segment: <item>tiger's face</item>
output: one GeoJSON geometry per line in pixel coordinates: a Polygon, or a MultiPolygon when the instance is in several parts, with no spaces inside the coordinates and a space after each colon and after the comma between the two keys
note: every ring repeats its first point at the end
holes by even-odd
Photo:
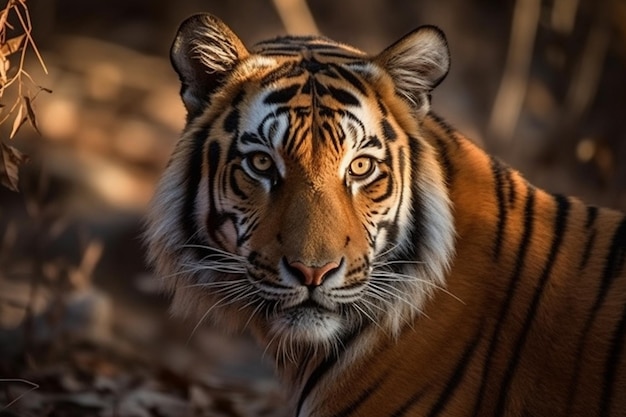
{"type": "Polygon", "coordinates": [[[350,323],[363,314],[377,315],[379,293],[368,283],[376,260],[381,253],[405,240],[411,199],[410,178],[410,143],[390,113],[383,121],[379,117],[381,108],[372,106],[360,91],[340,84],[342,80],[332,67],[308,70],[312,64],[302,58],[284,65],[291,66],[296,76],[266,86],[257,81],[243,82],[237,93],[245,96],[240,105],[220,115],[207,133],[215,145],[209,145],[209,152],[214,152],[217,166],[214,173],[205,177],[209,191],[208,200],[199,205],[199,218],[206,222],[206,240],[222,250],[242,257],[251,298],[259,299],[252,305],[264,305],[271,313],[265,315],[272,332],[289,334],[295,338],[315,342],[324,341],[351,328],[350,323]],[[393,148],[389,146],[388,141],[395,141],[393,148]]]}
{"type": "Polygon", "coordinates": [[[373,59],[349,47],[320,38],[284,38],[260,44],[250,53],[228,28],[214,18],[201,15],[184,22],[172,51],[172,59],[183,83],[182,96],[188,110],[188,124],[159,187],[148,220],[148,241],[152,259],[161,273],[173,276],[174,308],[212,315],[234,327],[250,327],[269,345],[321,346],[331,348],[364,326],[375,324],[393,333],[419,312],[429,291],[443,284],[443,276],[452,248],[453,226],[444,182],[433,149],[419,137],[419,117],[427,112],[428,93],[447,71],[445,43],[431,27],[423,32],[419,44],[405,42],[373,59]],[[418,54],[415,62],[405,63],[400,54],[418,54]],[[402,65],[420,65],[408,77],[402,65]],[[396,68],[399,75],[416,79],[393,79],[396,68]]]}

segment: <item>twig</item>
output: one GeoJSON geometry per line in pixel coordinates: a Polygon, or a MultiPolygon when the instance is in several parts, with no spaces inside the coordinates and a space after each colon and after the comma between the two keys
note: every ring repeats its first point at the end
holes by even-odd
{"type": "Polygon", "coordinates": [[[610,41],[610,33],[606,14],[608,10],[607,2],[600,2],[598,7],[600,8],[595,17],[586,40],[580,59],[579,59],[570,83],[566,99],[567,108],[569,116],[573,120],[579,119],[588,108],[596,94],[598,85],[601,77],[610,41]]]}
{"type": "MultiPolygon", "coordinates": [[[[45,74],[48,74],[48,71],[43,59],[31,35],[32,27],[30,16],[25,0],[19,0],[19,2],[25,10],[25,19],[21,14],[18,8],[14,8],[16,13],[24,30],[29,43],[37,57],[40,64],[45,74]]],[[[24,47],[24,51],[28,48],[24,47]]]]}
{"type": "Polygon", "coordinates": [[[286,30],[289,34],[296,35],[313,35],[319,33],[317,26],[310,10],[305,0],[273,0],[273,3],[286,30]]]}
{"type": "Polygon", "coordinates": [[[505,69],[501,82],[492,110],[488,130],[492,135],[507,142],[511,140],[521,111],[528,83],[530,67],[539,20],[541,7],[541,0],[517,0],[515,7],[505,69]]]}
{"type": "Polygon", "coordinates": [[[0,379],[0,383],[21,383],[26,384],[31,386],[31,389],[23,393],[12,400],[8,404],[4,405],[0,405],[2,411],[3,410],[8,409],[12,405],[31,392],[39,388],[39,385],[32,382],[24,379],[17,378],[15,379],[0,379]]]}

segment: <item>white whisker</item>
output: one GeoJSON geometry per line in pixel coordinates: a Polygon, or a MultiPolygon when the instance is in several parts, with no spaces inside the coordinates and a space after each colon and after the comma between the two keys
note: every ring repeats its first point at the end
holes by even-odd
{"type": "Polygon", "coordinates": [[[388,261],[375,261],[372,263],[372,267],[374,268],[400,264],[401,265],[423,265],[427,263],[423,261],[396,260],[390,260],[388,261]]]}
{"type": "Polygon", "coordinates": [[[241,284],[248,283],[248,279],[237,279],[239,280],[225,281],[217,281],[204,283],[200,283],[190,284],[183,286],[178,288],[183,288],[202,287],[200,288],[230,287],[237,286],[241,284]]]}
{"type": "MultiPolygon", "coordinates": [[[[248,325],[249,325],[253,318],[262,307],[263,307],[265,303],[262,299],[251,313],[248,319],[244,325],[243,330],[247,329],[248,325]]],[[[251,301],[250,303],[246,304],[246,306],[250,306],[253,302],[251,301]]]]}
{"type": "Polygon", "coordinates": [[[393,245],[379,254],[376,255],[377,258],[383,258],[394,251],[399,247],[399,244],[395,244],[393,245]]]}
{"type": "Polygon", "coordinates": [[[366,312],[364,308],[357,303],[353,303],[351,306],[357,310],[363,315],[372,323],[377,326],[380,330],[384,331],[384,330],[376,320],[367,312],[366,312]]]}
{"type": "Polygon", "coordinates": [[[405,303],[408,307],[413,308],[415,307],[414,303],[409,299],[405,298],[402,294],[400,289],[396,286],[390,285],[384,282],[378,282],[377,285],[372,285],[369,287],[371,291],[377,291],[379,295],[386,295],[391,297],[391,301],[396,300],[396,299],[405,303]]]}
{"type": "Polygon", "coordinates": [[[406,284],[410,281],[427,285],[433,288],[441,291],[458,301],[465,304],[461,299],[449,291],[444,287],[433,281],[417,277],[414,275],[399,273],[382,269],[375,269],[370,276],[377,281],[397,282],[406,284]]]}

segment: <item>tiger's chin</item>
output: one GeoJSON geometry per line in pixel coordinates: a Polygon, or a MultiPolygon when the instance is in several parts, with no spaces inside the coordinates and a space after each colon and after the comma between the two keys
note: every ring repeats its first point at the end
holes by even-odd
{"type": "Polygon", "coordinates": [[[345,332],[344,318],[332,311],[306,303],[302,305],[290,308],[276,313],[269,321],[268,345],[278,350],[282,350],[297,351],[321,348],[327,350],[333,349],[336,344],[345,332]]]}

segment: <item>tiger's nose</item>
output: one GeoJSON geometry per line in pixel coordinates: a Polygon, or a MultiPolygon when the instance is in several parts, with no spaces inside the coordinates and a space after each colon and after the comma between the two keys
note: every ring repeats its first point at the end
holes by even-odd
{"type": "Polygon", "coordinates": [[[296,261],[288,264],[290,270],[293,275],[295,275],[302,284],[309,287],[313,287],[321,285],[326,278],[334,271],[340,267],[340,263],[336,262],[331,262],[319,267],[314,267],[306,265],[302,262],[296,261]]]}

